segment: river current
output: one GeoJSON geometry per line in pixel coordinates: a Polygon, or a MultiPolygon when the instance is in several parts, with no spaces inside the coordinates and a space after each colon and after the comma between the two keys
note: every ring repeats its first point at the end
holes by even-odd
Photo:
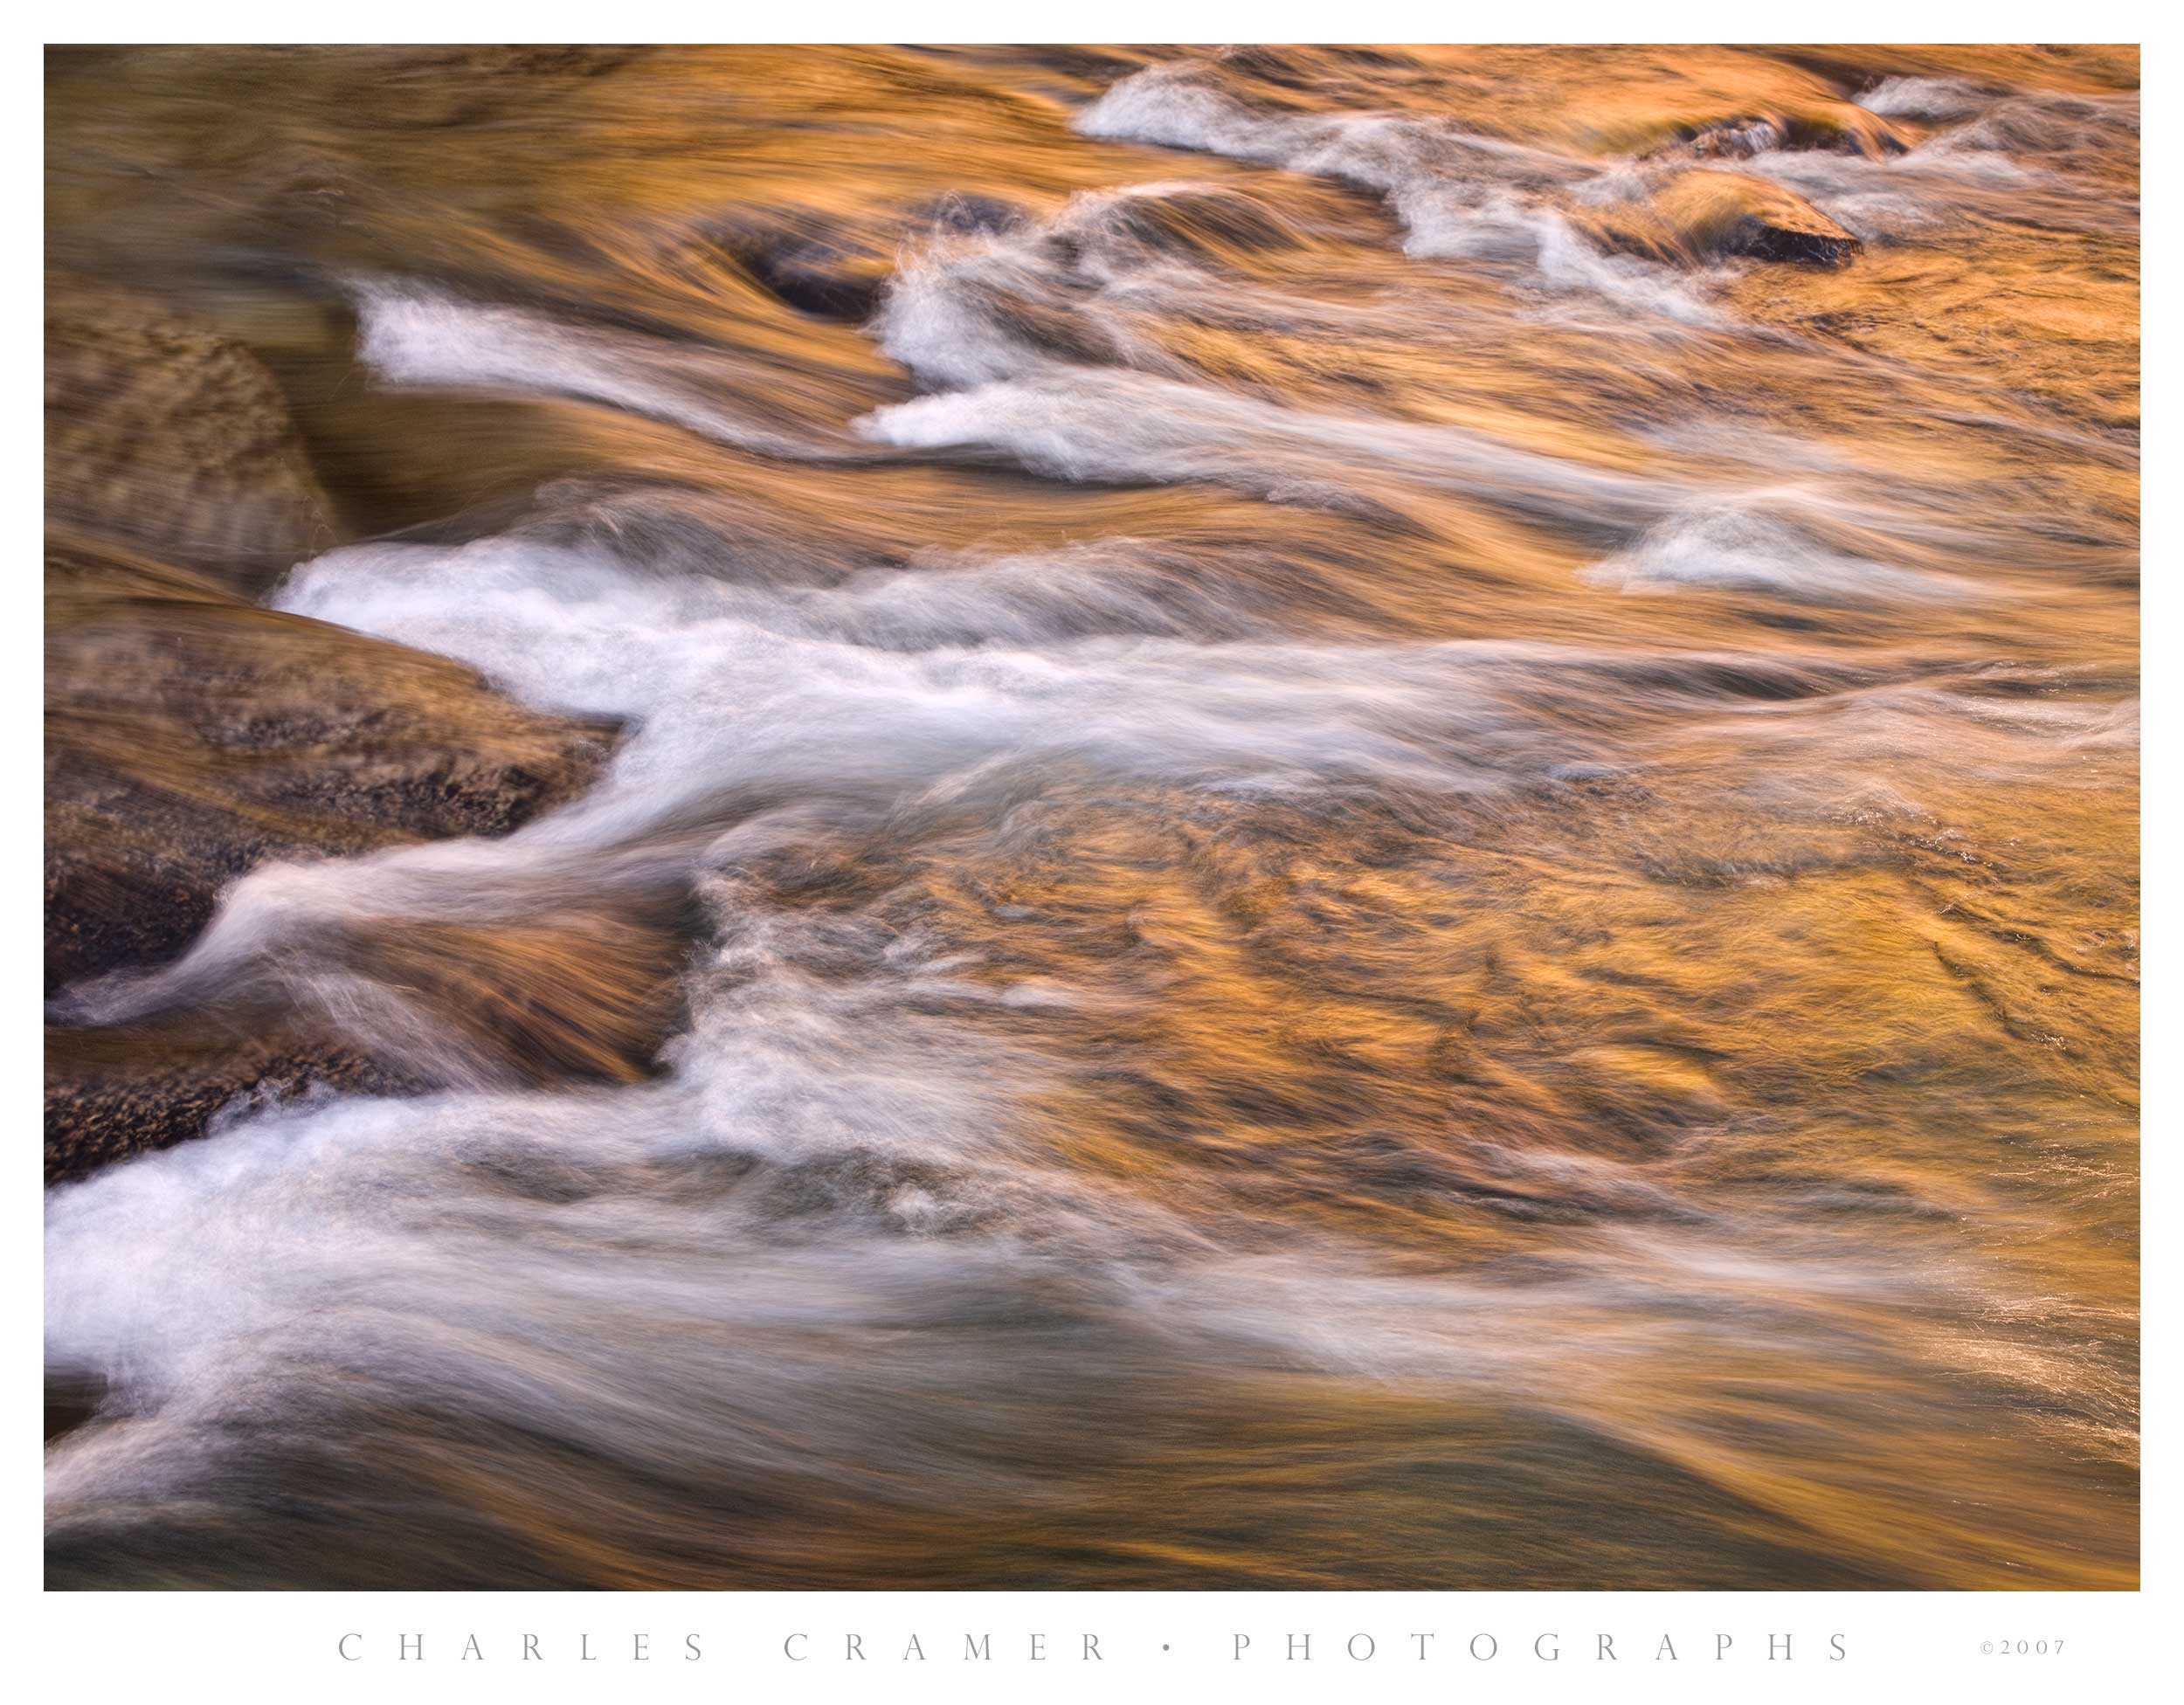
{"type": "Polygon", "coordinates": [[[2135,57],[2003,49],[576,50],[566,63],[225,52],[137,64],[97,93],[162,237],[117,216],[106,244],[180,266],[286,376],[322,338],[343,376],[319,437],[399,439],[422,473],[370,494],[384,526],[292,571],[273,604],[467,662],[524,703],[620,721],[617,755],[591,792],[509,835],[254,870],[178,962],[70,992],[97,1022],[181,1010],[245,981],[328,1015],[439,1087],[230,1108],[211,1135],[48,1193],[47,1377],[97,1382],[100,1412],[47,1449],[48,1578],[57,1586],[2123,1587],[2138,1577],[2138,112],[2135,57]],[[674,1034],[639,1082],[519,1084],[418,1017],[400,984],[314,948],[345,920],[615,925],[667,905],[684,938],[674,1034]],[[1666,219],[1672,183],[1708,173],[1814,211],[1859,245],[1840,266],[1739,252],[1666,219]]]}

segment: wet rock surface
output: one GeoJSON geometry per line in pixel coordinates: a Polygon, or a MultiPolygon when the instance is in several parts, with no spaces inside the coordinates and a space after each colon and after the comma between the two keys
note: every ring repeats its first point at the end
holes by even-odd
{"type": "Polygon", "coordinates": [[[417,1090],[423,1083],[375,1062],[328,1034],[286,1019],[270,1010],[244,1008],[211,1023],[196,1015],[168,1023],[103,1029],[48,1029],[45,1072],[45,1175],[48,1186],[81,1177],[133,1155],[201,1136],[222,1110],[330,1092],[389,1094],[417,1090]]]}
{"type": "MultiPolygon", "coordinates": [[[[204,928],[225,886],[266,860],[333,856],[451,835],[502,832],[587,785],[612,747],[610,728],[519,709],[463,666],[239,600],[207,577],[114,546],[56,534],[47,548],[45,986],[49,999],[85,978],[169,962],[204,928]]],[[[287,1031],[276,1045],[225,1019],[202,1038],[163,1032],[133,1052],[86,1053],[62,1031],[48,1032],[47,1177],[73,1176],[123,1154],[197,1135],[218,1108],[245,1090],[326,1081],[359,1087],[368,1078],[362,1059],[321,1030],[287,1031]]]]}
{"type": "Polygon", "coordinates": [[[49,535],[46,562],[48,985],[171,956],[204,922],[219,886],[268,857],[356,852],[410,839],[502,832],[584,786],[611,749],[611,728],[521,710],[465,666],[307,618],[249,604],[202,575],[74,535],[49,535]]]}
{"type": "Polygon", "coordinates": [[[45,325],[46,521],[150,547],[172,561],[204,569],[242,590],[260,590],[294,561],[338,542],[328,502],[306,460],[281,393],[267,370],[242,347],[153,302],[62,277],[48,276],[45,325]]]}
{"type": "MultiPolygon", "coordinates": [[[[135,299],[59,284],[49,298],[45,675],[45,989],[63,1024],[48,1029],[45,1163],[49,1183],[203,1133],[214,1114],[239,1097],[294,1094],[313,1085],[383,1091],[416,1086],[416,1076],[384,1069],[320,1012],[265,1007],[261,990],[188,1018],[105,1032],[68,1025],[70,985],[174,961],[207,924],[225,886],[266,861],[348,855],[432,838],[501,834],[589,786],[613,747],[613,727],[518,708],[466,666],[249,601],[301,556],[332,542],[332,526],[276,385],[247,353],[217,335],[135,299]]],[[[368,944],[387,972],[427,990],[422,1019],[491,1037],[508,1073],[631,1074],[659,1039],[669,944],[639,923],[623,936],[614,977],[565,976],[566,1000],[496,985],[568,948],[550,929],[515,941],[434,938],[368,944]]]]}

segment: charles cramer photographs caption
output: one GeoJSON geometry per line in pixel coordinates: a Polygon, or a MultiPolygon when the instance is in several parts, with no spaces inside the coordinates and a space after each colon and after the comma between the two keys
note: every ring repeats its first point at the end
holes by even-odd
{"type": "MultiPolygon", "coordinates": [[[[1041,1631],[998,1637],[990,1626],[980,1632],[911,1630],[895,1640],[854,1629],[837,1634],[791,1631],[762,1659],[748,1644],[694,1631],[669,1639],[647,1631],[620,1634],[518,1633],[513,1639],[473,1631],[441,1639],[417,1629],[379,1635],[351,1630],[335,1640],[335,1653],[343,1663],[488,1664],[497,1658],[521,1664],[701,1662],[727,1646],[731,1664],[746,1670],[776,1659],[790,1664],[916,1664],[1103,1663],[1131,1643],[1090,1632],[1060,1638],[1041,1631]]],[[[1367,1664],[1386,1657],[1428,1663],[1449,1655],[1488,1664],[1503,1656],[1503,1637],[1486,1630],[1459,1635],[1443,1646],[1441,1630],[1414,1632],[1383,1646],[1383,1637],[1362,1629],[1315,1650],[1315,1634],[1307,1629],[1261,1639],[1239,1632],[1205,1645],[1227,1661],[1367,1664]]],[[[1596,1632],[1578,1639],[1552,1629],[1520,1639],[1510,1655],[1544,1663],[1632,1661],[1724,1663],[1738,1651],[1738,1636],[1723,1631],[1685,1639],[1683,1650],[1670,1632],[1639,1639],[1596,1632]]],[[[1775,1631],[1754,1640],[1745,1661],[1794,1662],[1801,1642],[1793,1632],[1775,1631]]],[[[1838,1631],[1804,1654],[1837,1664],[1849,1659],[1848,1637],[1838,1631]]],[[[2042,1640],[2043,1654],[2060,1643],[2042,1640]]]]}

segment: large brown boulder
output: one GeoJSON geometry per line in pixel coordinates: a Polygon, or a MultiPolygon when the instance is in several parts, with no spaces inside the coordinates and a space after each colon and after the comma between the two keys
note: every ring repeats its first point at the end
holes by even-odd
{"type": "MultiPolygon", "coordinates": [[[[66,1016],[70,984],[175,960],[204,927],[224,887],[266,861],[350,855],[439,837],[501,834],[589,785],[612,748],[612,728],[516,706],[467,666],[251,601],[294,563],[335,541],[325,502],[278,386],[246,350],[164,308],[73,280],[48,278],[45,593],[45,991],[66,1016]]],[[[386,920],[295,943],[279,974],[118,1029],[61,1023],[47,1029],[45,1156],[49,1182],[202,1133],[221,1108],[320,1086],[398,1091],[445,1081],[631,1076],[644,1071],[674,1013],[674,921],[647,901],[607,915],[528,915],[520,924],[464,927],[386,920]],[[384,990],[419,1031],[446,1040],[425,1058],[376,1042],[301,992],[321,984],[384,990]]]]}
{"type": "Polygon", "coordinates": [[[530,711],[503,698],[467,666],[306,618],[250,604],[204,575],[113,545],[57,531],[47,535],[45,586],[46,968],[48,986],[173,956],[204,924],[218,887],[269,857],[357,852],[420,838],[500,833],[587,785],[610,749],[611,728],[530,711]]]}
{"type": "MultiPolygon", "coordinates": [[[[448,835],[501,833],[587,786],[612,747],[611,728],[517,707],[465,666],[243,600],[207,576],[111,544],[54,533],[46,550],[45,981],[48,995],[102,972],[156,965],[180,955],[210,917],[220,889],[264,860],[346,854],[448,835]]],[[[609,970],[591,979],[551,974],[582,958],[567,921],[490,933],[388,926],[386,936],[327,945],[353,974],[397,978],[490,1069],[517,1075],[625,1075],[638,1069],[660,1036],[671,944],[642,921],[621,921],[591,958],[609,970]]],[[[320,1080],[355,1087],[408,1081],[400,1061],[372,1061],[312,1015],[271,1011],[248,999],[233,1011],[171,1016],[127,1046],[69,1028],[48,1032],[47,1144],[49,1177],[202,1131],[207,1115],[240,1093],[320,1080]]]]}
{"type": "Polygon", "coordinates": [[[197,567],[246,590],[260,590],[296,562],[337,542],[329,505],[309,466],[285,399],[270,373],[241,346],[156,304],[63,276],[48,275],[45,322],[45,494],[47,523],[135,543],[171,562],[197,567]]]}

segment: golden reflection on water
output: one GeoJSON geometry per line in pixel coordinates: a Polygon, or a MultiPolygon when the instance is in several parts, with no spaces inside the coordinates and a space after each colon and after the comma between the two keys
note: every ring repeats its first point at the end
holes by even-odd
{"type": "MultiPolygon", "coordinates": [[[[653,1086],[557,1092],[602,1129],[715,1062],[767,1083],[699,1173],[681,1157],[437,1148],[419,1239],[480,1284],[475,1315],[418,1302],[368,1248],[316,1306],[373,1314],[363,1347],[284,1359],[216,1470],[186,1436],[227,1413],[216,1372],[72,1434],[48,1460],[54,1584],[2129,1587],[2137,1584],[2137,54],[2126,49],[1281,49],[1192,56],[1228,153],[1087,135],[1072,119],[1161,55],[1117,50],[197,50],[55,55],[48,71],[48,288],[152,291],[247,345],[277,376],[348,537],[618,553],[642,578],[830,591],[1033,561],[1021,626],[941,600],[864,616],[849,651],[780,651],[789,674],[965,653],[936,700],[1040,721],[1089,659],[1119,681],[1054,732],[943,763],[954,727],[781,688],[763,717],[681,750],[674,776],[722,770],[673,816],[505,892],[544,896],[339,950],[362,982],[460,1012],[443,1081],[540,1080],[616,1076],[655,1008],[671,902],[702,904],[681,985],[688,1032],[653,1086]],[[1579,233],[1722,125],[1766,121],[1789,142],[1748,159],[1863,239],[1847,267],[1610,258],[1579,233]],[[859,1126],[816,1147],[757,1134],[820,1118],[834,1052],[888,1089],[948,1081],[947,1141],[859,1126]],[[854,1295],[745,1318],[683,1294],[805,1259],[854,1295]],[[1282,127],[1345,112],[1386,115],[1369,165],[1319,171],[1282,127]],[[425,302],[409,383],[357,358],[376,289],[425,302]],[[1884,78],[1942,79],[1962,114],[1859,107],[1884,78]],[[915,275],[952,291],[945,348],[895,323],[915,275]],[[597,984],[591,1030],[504,1018],[597,984]],[[750,756],[798,717],[819,729],[775,770],[750,756]],[[688,873],[631,898],[632,847],[688,873]],[[1033,659],[1033,684],[977,674],[994,652],[1033,659]],[[1130,585],[1130,613],[1054,588],[1130,585]],[[837,1032],[828,1002],[886,985],[837,1032]]],[[[316,1210],[302,1189],[252,1211],[301,1233],[316,1210]]]]}

